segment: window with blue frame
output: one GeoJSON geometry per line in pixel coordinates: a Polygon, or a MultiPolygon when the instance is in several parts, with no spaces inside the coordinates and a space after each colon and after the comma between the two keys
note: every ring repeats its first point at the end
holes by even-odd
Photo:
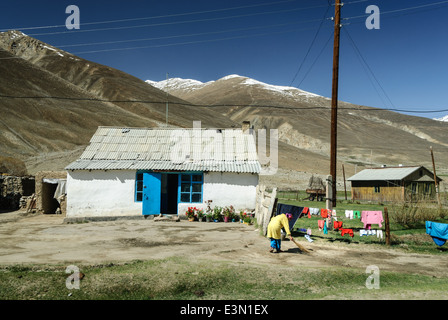
{"type": "Polygon", "coordinates": [[[180,202],[197,203],[202,203],[203,179],[203,174],[180,174],[179,180],[180,186],[180,202]]]}

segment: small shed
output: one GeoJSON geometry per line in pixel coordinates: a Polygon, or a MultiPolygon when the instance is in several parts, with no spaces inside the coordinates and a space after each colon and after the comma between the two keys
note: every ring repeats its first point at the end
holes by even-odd
{"type": "MultiPolygon", "coordinates": [[[[352,200],[362,200],[386,202],[388,201],[395,202],[427,200],[436,200],[436,192],[434,178],[434,174],[429,170],[423,166],[408,166],[388,167],[384,166],[377,168],[371,168],[363,170],[348,179],[351,183],[352,200]]],[[[440,183],[441,179],[437,176],[437,182],[440,183]]]]}
{"type": "Polygon", "coordinates": [[[164,214],[183,216],[189,206],[206,209],[207,201],[212,200],[212,206],[234,206],[236,210],[254,209],[256,204],[256,189],[261,168],[256,151],[255,137],[252,131],[246,127],[238,129],[214,129],[194,128],[190,129],[99,127],[91,139],[89,144],[79,159],[67,166],[67,218],[123,216],[150,216],[164,214]]]}

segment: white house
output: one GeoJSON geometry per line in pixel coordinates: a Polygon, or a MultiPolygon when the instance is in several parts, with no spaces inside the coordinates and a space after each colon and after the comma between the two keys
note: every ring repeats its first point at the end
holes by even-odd
{"type": "Polygon", "coordinates": [[[93,217],[144,216],[166,214],[176,214],[182,217],[189,206],[206,208],[206,201],[212,200],[212,206],[227,206],[232,205],[237,209],[255,209],[256,189],[261,168],[257,154],[254,134],[248,128],[236,129],[191,129],[99,127],[91,139],[90,143],[79,159],[67,166],[67,205],[66,214],[67,218],[93,217]]]}

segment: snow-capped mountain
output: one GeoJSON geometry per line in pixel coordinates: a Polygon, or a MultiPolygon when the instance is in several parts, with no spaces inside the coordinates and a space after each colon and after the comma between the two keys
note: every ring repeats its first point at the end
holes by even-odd
{"type": "Polygon", "coordinates": [[[294,87],[273,85],[269,84],[250,78],[235,74],[231,74],[215,81],[211,81],[204,83],[200,81],[191,79],[173,78],[157,82],[151,80],[147,80],[146,83],[174,95],[181,95],[182,97],[200,89],[222,85],[226,82],[239,87],[250,87],[268,91],[275,95],[290,98],[294,98],[302,100],[308,98],[324,98],[316,94],[299,89],[294,87]]]}
{"type": "Polygon", "coordinates": [[[181,90],[186,92],[201,88],[207,85],[209,83],[204,83],[200,81],[191,79],[173,78],[157,82],[150,80],[146,80],[145,82],[159,89],[167,91],[172,91],[181,90]]]}
{"type": "Polygon", "coordinates": [[[445,116],[440,118],[434,118],[434,120],[446,122],[448,122],[448,115],[445,116]]]}

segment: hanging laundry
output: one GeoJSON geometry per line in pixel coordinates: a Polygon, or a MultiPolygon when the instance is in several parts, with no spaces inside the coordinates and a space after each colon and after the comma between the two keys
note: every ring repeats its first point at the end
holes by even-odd
{"type": "Polygon", "coordinates": [[[331,211],[331,215],[336,221],[337,219],[337,214],[336,209],[329,210],[331,211]]]}
{"type": "Polygon", "coordinates": [[[346,234],[351,235],[349,236],[354,237],[354,234],[352,229],[340,229],[341,233],[341,236],[344,236],[346,234]]]}
{"type": "Polygon", "coordinates": [[[324,224],[323,233],[326,234],[328,234],[327,224],[325,222],[324,224]]]}
{"type": "Polygon", "coordinates": [[[319,215],[320,213],[320,209],[318,208],[309,208],[311,215],[319,215]]]}
{"type": "Polygon", "coordinates": [[[323,231],[321,230],[323,229],[325,224],[325,220],[318,220],[318,225],[319,231],[323,231]]]}
{"type": "Polygon", "coordinates": [[[341,221],[334,221],[333,224],[333,226],[336,231],[341,228],[342,228],[343,222],[341,221]]]}
{"type": "Polygon", "coordinates": [[[360,211],[353,211],[353,218],[359,218],[360,219],[361,218],[361,214],[360,211]]]}
{"type": "Polygon", "coordinates": [[[377,230],[376,232],[377,238],[383,239],[383,230],[377,230]]]}
{"type": "Polygon", "coordinates": [[[353,219],[353,210],[345,210],[345,214],[346,218],[353,219]]]}
{"type": "Polygon", "coordinates": [[[308,215],[308,218],[311,218],[311,214],[309,209],[308,207],[304,207],[303,212],[302,210],[302,215],[308,215]]]}
{"type": "Polygon", "coordinates": [[[364,226],[365,229],[366,227],[370,229],[370,225],[374,224],[378,224],[381,229],[382,225],[383,219],[382,211],[362,211],[361,218],[361,222],[363,222],[364,226]]]}
{"type": "Polygon", "coordinates": [[[327,217],[331,216],[331,210],[327,209],[321,209],[321,214],[322,218],[329,218],[327,217]]]}
{"type": "Polygon", "coordinates": [[[307,230],[307,235],[311,235],[312,234],[312,230],[313,229],[309,228],[307,230]]]}
{"type": "Polygon", "coordinates": [[[448,224],[432,222],[433,221],[427,221],[425,222],[426,228],[426,233],[430,235],[435,243],[436,245],[441,246],[445,244],[445,243],[448,239],[448,224]]]}

